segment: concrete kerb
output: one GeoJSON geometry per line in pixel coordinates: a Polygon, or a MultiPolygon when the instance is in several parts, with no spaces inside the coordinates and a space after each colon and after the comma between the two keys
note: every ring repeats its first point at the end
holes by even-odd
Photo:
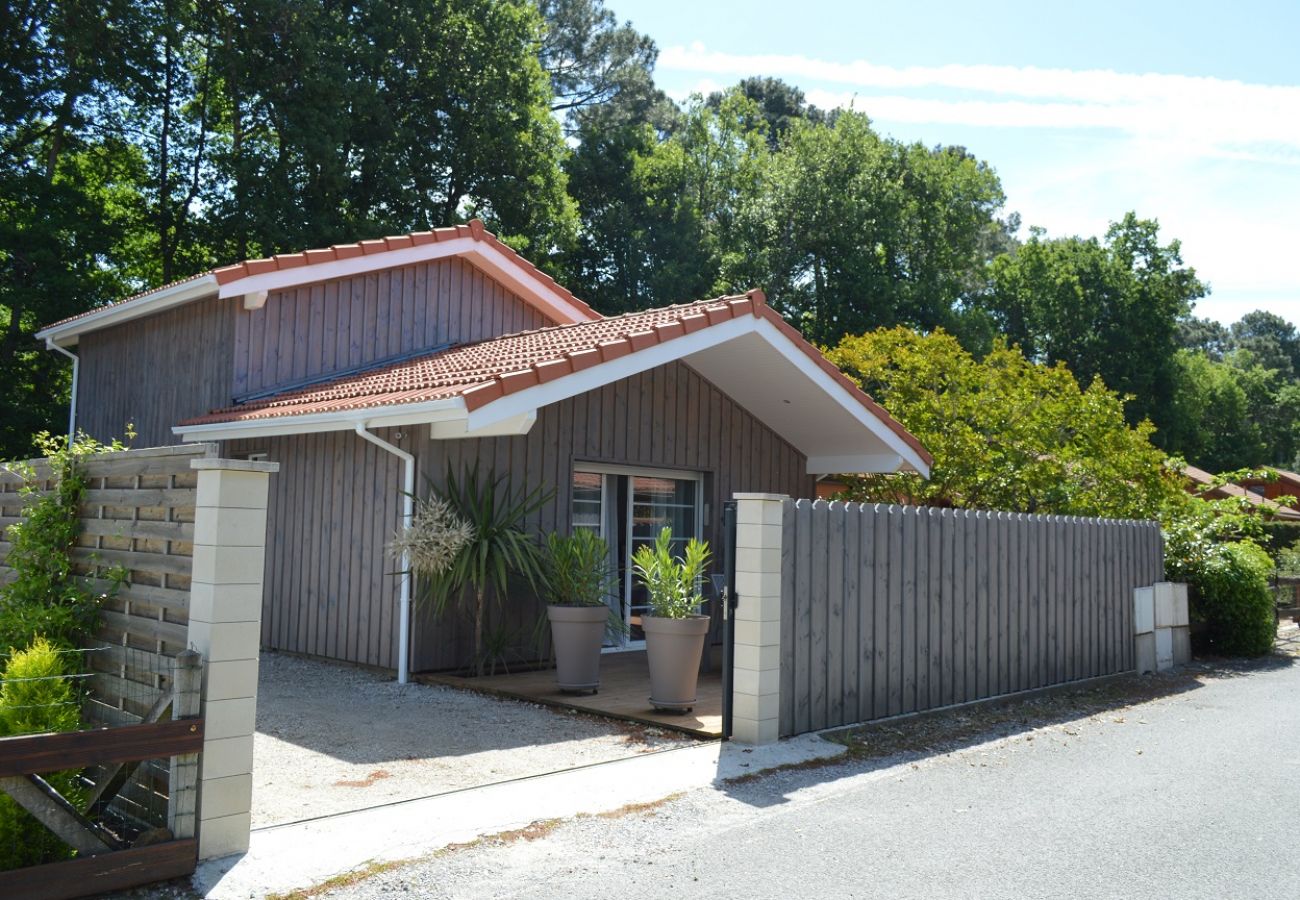
{"type": "Polygon", "coordinates": [[[539,775],[290,824],[254,830],[247,852],[241,855],[201,862],[193,878],[194,887],[210,899],[243,898],[306,889],[373,863],[419,858],[458,843],[529,826],[535,822],[612,812],[630,805],[658,802],[681,792],[711,787],[721,788],[731,779],[844,754],[848,748],[813,733],[758,747],[716,742],[642,754],[628,758],[539,775]]]}

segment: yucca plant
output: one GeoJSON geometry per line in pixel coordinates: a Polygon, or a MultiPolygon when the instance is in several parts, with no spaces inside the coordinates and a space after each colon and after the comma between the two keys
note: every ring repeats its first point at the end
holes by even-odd
{"type": "Polygon", "coordinates": [[[710,551],[707,543],[693,538],[688,542],[681,557],[672,556],[672,533],[670,527],[663,527],[653,545],[642,545],[636,548],[632,558],[634,573],[647,590],[649,603],[654,616],[672,619],[685,619],[694,614],[703,603],[702,587],[704,574],[710,560],[710,551]]]}
{"type": "Polygon", "coordinates": [[[440,616],[453,600],[473,596],[475,670],[480,677],[484,672],[483,628],[487,593],[490,589],[499,604],[504,597],[512,574],[523,578],[535,589],[538,583],[540,563],[538,545],[524,530],[524,522],[553,498],[554,491],[515,489],[508,475],[481,474],[477,462],[460,476],[448,465],[443,488],[430,484],[431,493],[450,506],[456,517],[472,528],[472,535],[455,554],[450,566],[440,573],[424,580],[424,590],[432,600],[436,611],[440,616]]]}

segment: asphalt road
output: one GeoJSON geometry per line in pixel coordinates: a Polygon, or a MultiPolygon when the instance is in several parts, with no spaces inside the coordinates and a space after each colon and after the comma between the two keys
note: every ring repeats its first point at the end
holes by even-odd
{"type": "Polygon", "coordinates": [[[656,808],[535,828],[529,839],[485,842],[372,876],[326,896],[356,898],[403,896],[463,898],[788,898],[792,897],[1057,898],[1300,898],[1300,659],[1230,676],[1208,677],[1195,689],[1077,721],[1056,723],[957,750],[768,775],[747,784],[694,792],[656,808]]]}

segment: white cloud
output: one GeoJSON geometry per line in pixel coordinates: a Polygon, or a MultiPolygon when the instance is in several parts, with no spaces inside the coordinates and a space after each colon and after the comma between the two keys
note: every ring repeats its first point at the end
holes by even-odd
{"type": "Polygon", "coordinates": [[[783,77],[801,84],[844,85],[870,94],[816,87],[808,91],[810,101],[823,106],[847,106],[854,102],[875,118],[907,123],[937,123],[1015,128],[1110,129],[1141,137],[1185,144],[1206,155],[1255,157],[1300,164],[1300,87],[1253,84],[1215,78],[1157,74],[1128,74],[1105,70],[1074,70],[1008,66],[956,65],[899,68],[860,61],[838,63],[796,55],[720,53],[696,43],[690,47],[669,47],[659,55],[659,69],[735,78],[758,73],[783,77]],[[930,96],[910,96],[907,91],[927,91],[930,96]]]}

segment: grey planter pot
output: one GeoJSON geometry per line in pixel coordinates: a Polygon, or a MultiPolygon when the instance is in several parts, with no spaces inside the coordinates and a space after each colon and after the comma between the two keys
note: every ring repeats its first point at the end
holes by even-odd
{"type": "Polygon", "coordinates": [[[682,619],[672,619],[649,616],[642,617],[642,629],[645,633],[651,686],[650,703],[657,709],[685,712],[691,710],[696,702],[698,672],[710,620],[707,616],[700,615],[682,619]]]}
{"type": "Polygon", "coordinates": [[[567,692],[596,692],[599,687],[599,671],[601,652],[609,611],[605,606],[578,607],[550,605],[548,611],[557,666],[556,675],[559,688],[567,692]]]}

